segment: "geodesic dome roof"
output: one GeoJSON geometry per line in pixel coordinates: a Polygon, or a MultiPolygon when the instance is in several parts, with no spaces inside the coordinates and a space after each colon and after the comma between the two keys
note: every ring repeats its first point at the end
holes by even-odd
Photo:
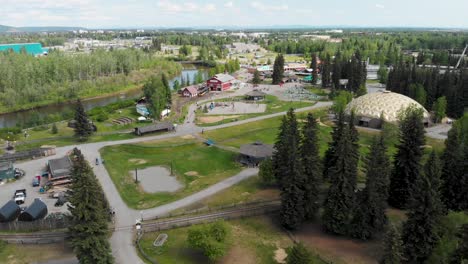
{"type": "Polygon", "coordinates": [[[353,110],[356,116],[358,116],[373,118],[378,118],[383,117],[384,121],[394,123],[399,122],[398,113],[412,105],[414,105],[418,108],[423,109],[424,118],[429,118],[430,116],[426,109],[416,101],[404,95],[387,91],[382,92],[370,93],[354,99],[347,105],[345,113],[350,114],[353,110]]]}

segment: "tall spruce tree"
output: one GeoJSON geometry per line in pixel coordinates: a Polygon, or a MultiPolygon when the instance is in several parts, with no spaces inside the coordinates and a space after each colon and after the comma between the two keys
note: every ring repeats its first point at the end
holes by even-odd
{"type": "Polygon", "coordinates": [[[328,192],[323,208],[322,221],[327,232],[344,235],[349,233],[350,223],[354,211],[356,200],[355,196],[357,172],[358,153],[353,143],[353,138],[350,126],[344,126],[342,134],[334,145],[334,153],[331,160],[331,166],[328,171],[328,177],[330,182],[330,186],[328,192]]]}
{"type": "Polygon", "coordinates": [[[280,215],[282,225],[289,229],[297,229],[305,218],[305,199],[304,201],[305,194],[304,189],[305,183],[305,179],[301,162],[300,153],[300,137],[297,120],[293,109],[290,109],[287,114],[283,119],[277,141],[275,145],[276,151],[273,157],[273,164],[274,172],[280,186],[281,194],[281,206],[280,215]]]}
{"type": "Polygon", "coordinates": [[[107,226],[108,212],[109,212],[107,202],[104,197],[103,192],[91,168],[79,150],[75,148],[72,153],[73,166],[71,176],[72,182],[70,188],[69,204],[68,208],[71,214],[72,223],[68,229],[71,239],[71,244],[76,255],[80,263],[87,264],[110,264],[114,262],[108,240],[109,231],[107,226]]]}
{"type": "Polygon", "coordinates": [[[93,128],[89,121],[88,117],[85,111],[82,103],[80,99],[78,99],[76,103],[75,114],[75,129],[74,127],[75,137],[80,141],[86,141],[91,135],[93,131],[93,128]]]}
{"type": "Polygon", "coordinates": [[[252,84],[256,87],[261,83],[260,74],[258,70],[255,70],[254,74],[253,75],[252,84]]]}
{"type": "Polygon", "coordinates": [[[318,131],[317,122],[311,112],[306,117],[306,122],[303,129],[303,138],[301,148],[302,166],[304,170],[305,182],[305,215],[307,219],[311,219],[315,217],[318,212],[320,206],[319,201],[319,197],[320,187],[322,182],[321,163],[318,146],[318,131]]]}
{"type": "Polygon", "coordinates": [[[172,95],[171,88],[169,84],[168,80],[165,74],[163,73],[161,76],[161,80],[164,87],[164,92],[166,100],[166,105],[169,106],[172,104],[172,95]]]}
{"type": "Polygon", "coordinates": [[[353,221],[352,236],[359,239],[366,240],[372,238],[374,234],[383,230],[387,222],[387,217],[385,213],[387,207],[388,191],[390,178],[390,161],[386,154],[386,149],[383,137],[378,140],[375,137],[372,144],[371,149],[366,161],[366,186],[363,191],[359,194],[358,201],[358,205],[354,214],[353,221]]]}
{"type": "Polygon", "coordinates": [[[464,143],[461,126],[461,122],[456,122],[448,133],[448,137],[445,143],[445,149],[442,158],[443,163],[442,178],[443,181],[442,186],[442,195],[445,206],[450,210],[459,211],[468,209],[468,199],[467,195],[468,189],[468,177],[464,163],[468,157],[465,153],[466,146],[468,143],[464,143]]]}
{"type": "Polygon", "coordinates": [[[330,87],[331,81],[331,61],[330,54],[327,54],[325,58],[322,62],[322,73],[321,71],[322,77],[322,87],[325,88],[330,87]]]}
{"type": "Polygon", "coordinates": [[[411,198],[409,206],[408,219],[404,224],[403,228],[404,256],[407,263],[424,263],[430,256],[435,246],[439,240],[439,236],[437,229],[444,212],[443,206],[440,195],[440,177],[441,171],[440,162],[435,152],[432,152],[424,168],[424,173],[420,173],[417,177],[412,188],[411,198]]]}
{"type": "Polygon", "coordinates": [[[282,54],[278,54],[274,61],[272,79],[272,84],[279,84],[281,81],[282,83],[284,72],[284,58],[282,54]]]}
{"type": "Polygon", "coordinates": [[[457,234],[459,241],[456,249],[452,254],[450,257],[450,264],[455,264],[468,263],[468,224],[464,224],[461,228],[458,234],[457,234]]]}
{"type": "Polygon", "coordinates": [[[392,224],[390,224],[385,234],[383,242],[383,249],[384,251],[381,260],[378,262],[381,264],[401,264],[403,261],[403,243],[401,239],[401,235],[399,230],[392,224]]]}
{"type": "Polygon", "coordinates": [[[394,207],[402,209],[406,207],[410,196],[412,183],[413,183],[420,173],[421,167],[420,163],[423,153],[423,147],[425,143],[425,132],[422,119],[423,117],[422,110],[412,107],[407,108],[409,109],[405,109],[400,118],[400,141],[397,147],[397,152],[394,159],[394,168],[391,176],[389,198],[389,204],[394,207]]]}
{"type": "Polygon", "coordinates": [[[315,52],[314,54],[313,52],[311,61],[312,77],[312,84],[317,84],[318,74],[318,67],[317,56],[315,52]]]}
{"type": "Polygon", "coordinates": [[[329,145],[324,157],[323,164],[323,177],[324,179],[328,179],[328,173],[335,161],[336,147],[336,145],[339,140],[343,135],[345,129],[344,114],[343,112],[339,112],[338,114],[337,112],[337,118],[338,117],[336,126],[334,126],[332,133],[332,141],[327,145],[329,145]]]}
{"type": "Polygon", "coordinates": [[[332,75],[333,88],[334,88],[333,92],[335,92],[340,89],[340,80],[342,76],[342,72],[343,70],[342,68],[341,53],[342,52],[338,51],[335,57],[332,69],[333,74],[332,75]]]}

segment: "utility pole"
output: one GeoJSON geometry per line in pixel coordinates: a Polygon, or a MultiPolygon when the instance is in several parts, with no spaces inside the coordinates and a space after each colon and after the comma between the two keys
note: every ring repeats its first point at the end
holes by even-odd
{"type": "Polygon", "coordinates": [[[138,183],[138,170],[139,169],[135,168],[135,183],[138,183]]]}

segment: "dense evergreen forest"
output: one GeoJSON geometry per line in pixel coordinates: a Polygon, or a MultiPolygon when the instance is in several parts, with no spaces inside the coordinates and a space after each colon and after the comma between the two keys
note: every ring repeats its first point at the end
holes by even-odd
{"type": "Polygon", "coordinates": [[[387,86],[389,90],[406,95],[414,99],[424,106],[428,109],[433,109],[434,104],[438,98],[445,97],[447,101],[447,114],[449,117],[458,118],[462,116],[464,112],[464,108],[468,106],[468,70],[456,71],[452,71],[448,70],[442,73],[439,68],[420,68],[413,64],[400,62],[389,72],[387,86]]]}
{"type": "Polygon", "coordinates": [[[463,49],[468,43],[468,34],[464,33],[458,33],[438,32],[436,33],[424,32],[373,33],[367,32],[360,34],[349,33],[342,35],[335,35],[334,37],[342,38],[342,43],[332,43],[325,41],[312,41],[306,38],[301,38],[300,35],[275,33],[271,35],[266,39],[258,39],[257,42],[269,50],[286,54],[304,54],[307,58],[313,53],[318,53],[319,57],[324,57],[328,54],[335,55],[339,50],[344,58],[351,58],[355,51],[359,50],[363,58],[369,58],[371,64],[381,64],[392,65],[398,62],[400,55],[405,51],[420,51],[424,54],[420,59],[420,63],[442,65],[455,65],[458,58],[450,56],[453,54],[460,54],[463,49]]]}
{"type": "Polygon", "coordinates": [[[130,49],[126,50],[118,50],[107,52],[100,49],[89,54],[75,55],[71,56],[54,50],[46,57],[37,58],[23,53],[19,54],[11,52],[0,53],[0,110],[5,111],[25,108],[42,104],[58,102],[78,97],[93,96],[118,91],[125,87],[137,84],[147,78],[150,74],[164,72],[170,76],[181,70],[181,66],[177,63],[154,57],[151,53],[146,53],[139,50],[130,49]]]}

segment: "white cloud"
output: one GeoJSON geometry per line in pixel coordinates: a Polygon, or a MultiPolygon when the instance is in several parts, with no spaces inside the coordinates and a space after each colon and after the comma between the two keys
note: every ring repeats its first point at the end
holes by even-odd
{"type": "Polygon", "coordinates": [[[234,5],[232,1],[230,1],[226,3],[225,2],[224,7],[228,8],[232,8],[234,5]]]}
{"type": "Polygon", "coordinates": [[[383,9],[386,7],[384,5],[380,4],[376,4],[375,7],[379,9],[383,9]]]}
{"type": "Polygon", "coordinates": [[[208,12],[212,12],[216,10],[216,6],[213,4],[206,4],[203,9],[202,11],[208,12]]]}
{"type": "Polygon", "coordinates": [[[174,13],[181,12],[182,10],[182,9],[181,5],[170,3],[172,2],[166,1],[161,1],[157,3],[157,5],[161,10],[165,12],[174,13]]]}
{"type": "Polygon", "coordinates": [[[251,3],[251,7],[258,10],[259,11],[266,12],[270,12],[287,11],[288,9],[288,5],[284,4],[280,5],[266,5],[262,3],[256,1],[251,3]]]}
{"type": "Polygon", "coordinates": [[[216,10],[216,6],[213,4],[209,3],[202,6],[192,2],[187,2],[179,4],[180,3],[173,3],[167,0],[164,0],[157,3],[157,7],[164,12],[169,13],[175,13],[196,14],[202,12],[212,12],[216,10]]]}

